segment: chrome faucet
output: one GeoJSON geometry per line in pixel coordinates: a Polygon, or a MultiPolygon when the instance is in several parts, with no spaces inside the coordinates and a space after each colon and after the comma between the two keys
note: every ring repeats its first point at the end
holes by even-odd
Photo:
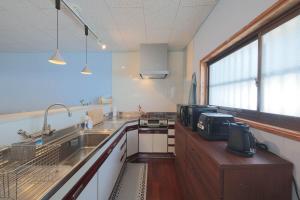
{"type": "Polygon", "coordinates": [[[68,113],[68,116],[71,117],[72,115],[72,114],[69,109],[68,107],[63,104],[61,104],[57,103],[57,104],[50,105],[46,110],[44,116],[44,122],[42,132],[43,135],[48,135],[54,132],[56,130],[52,130],[50,125],[48,125],[47,119],[48,115],[48,111],[52,108],[58,106],[60,106],[66,109],[68,113]]]}

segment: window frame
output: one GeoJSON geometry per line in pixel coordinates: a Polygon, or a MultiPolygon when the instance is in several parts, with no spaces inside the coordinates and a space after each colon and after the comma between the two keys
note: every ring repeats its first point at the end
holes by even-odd
{"type": "MultiPolygon", "coordinates": [[[[283,24],[292,19],[300,15],[300,3],[295,6],[264,25],[258,28],[247,36],[231,45],[227,48],[208,60],[206,63],[207,67],[206,96],[206,101],[209,105],[209,94],[210,90],[209,86],[210,70],[210,65],[218,61],[236,51],[252,42],[257,39],[258,41],[258,60],[257,79],[256,83],[257,89],[257,110],[251,110],[236,108],[225,107],[221,106],[217,106],[220,112],[230,114],[241,119],[249,120],[255,122],[266,124],[282,128],[288,130],[296,131],[300,133],[300,117],[296,117],[292,116],[277,114],[262,112],[261,109],[261,100],[262,102],[261,93],[261,87],[262,51],[262,37],[266,34],[283,24]]],[[[294,137],[300,137],[300,135],[294,137]]]]}

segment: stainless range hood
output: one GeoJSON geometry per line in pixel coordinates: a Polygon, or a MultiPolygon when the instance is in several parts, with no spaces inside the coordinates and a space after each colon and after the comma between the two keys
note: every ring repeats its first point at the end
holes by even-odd
{"type": "Polygon", "coordinates": [[[142,79],[163,79],[167,77],[169,73],[168,68],[168,44],[141,44],[140,47],[140,75],[142,79]]]}

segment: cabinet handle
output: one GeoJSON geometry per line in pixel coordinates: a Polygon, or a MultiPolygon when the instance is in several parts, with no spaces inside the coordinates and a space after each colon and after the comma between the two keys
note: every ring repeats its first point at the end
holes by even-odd
{"type": "Polygon", "coordinates": [[[83,185],[80,185],[76,191],[75,191],[73,195],[72,194],[73,199],[76,199],[79,195],[83,188],[83,185]]]}
{"type": "Polygon", "coordinates": [[[125,146],[127,141],[126,142],[126,138],[124,142],[121,146],[120,148],[120,152],[124,147],[125,146]]]}
{"type": "Polygon", "coordinates": [[[126,153],[126,151],[125,151],[120,160],[120,162],[122,162],[124,157],[125,157],[126,153]]]}
{"type": "Polygon", "coordinates": [[[112,148],[110,148],[107,153],[108,155],[112,152],[112,148]]]}

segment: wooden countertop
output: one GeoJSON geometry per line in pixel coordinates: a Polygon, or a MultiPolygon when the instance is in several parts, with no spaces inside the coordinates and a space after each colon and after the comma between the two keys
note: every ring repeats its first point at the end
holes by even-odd
{"type": "Polygon", "coordinates": [[[185,132],[191,140],[197,148],[201,148],[201,152],[205,152],[209,155],[212,160],[223,168],[238,166],[241,167],[249,167],[249,166],[253,167],[253,165],[257,165],[257,167],[261,166],[265,167],[268,165],[272,165],[273,168],[275,166],[290,165],[291,168],[293,164],[291,162],[287,161],[272,153],[260,150],[258,150],[254,156],[249,158],[236,155],[231,153],[226,150],[227,142],[225,141],[209,141],[204,139],[196,132],[192,132],[192,130],[188,128],[183,126],[178,120],[175,126],[185,132]]]}

